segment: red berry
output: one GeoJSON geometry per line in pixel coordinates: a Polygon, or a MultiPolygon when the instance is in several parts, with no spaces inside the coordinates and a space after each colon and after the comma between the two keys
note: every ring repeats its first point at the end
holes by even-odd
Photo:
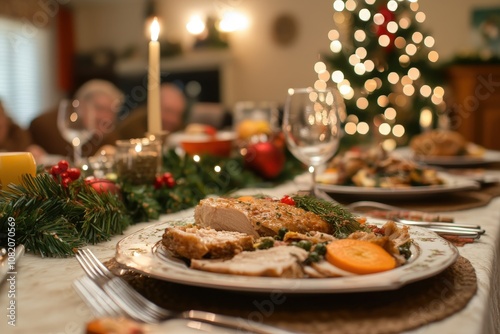
{"type": "Polygon", "coordinates": [[[161,176],[156,176],[154,183],[154,187],[155,189],[159,189],[163,186],[164,182],[163,181],[163,177],[161,176]]]}
{"type": "Polygon", "coordinates": [[[68,176],[73,180],[75,180],[79,178],[81,174],[81,173],[80,169],[76,168],[69,168],[67,172],[68,176]]]}
{"type": "Polygon", "coordinates": [[[64,177],[61,181],[62,186],[63,184],[63,187],[67,188],[72,181],[72,179],[68,177],[65,178],[64,177]]]}
{"type": "Polygon", "coordinates": [[[174,178],[172,177],[169,178],[168,177],[165,183],[166,184],[168,188],[172,188],[174,187],[176,183],[174,178]]]}
{"type": "Polygon", "coordinates": [[[60,175],[61,174],[61,170],[59,166],[57,165],[55,165],[51,167],[50,173],[54,176],[60,175]]]}
{"type": "Polygon", "coordinates": [[[282,198],[281,198],[280,202],[286,204],[290,205],[295,206],[296,203],[295,202],[293,198],[287,195],[286,195],[282,198]]]}
{"type": "Polygon", "coordinates": [[[67,171],[63,171],[65,172],[61,172],[60,177],[61,175],[61,179],[68,178],[69,178],[69,175],[67,171]]]}
{"type": "Polygon", "coordinates": [[[173,175],[169,172],[165,172],[163,175],[163,181],[166,185],[168,181],[171,178],[173,178],[173,175]]]}
{"type": "Polygon", "coordinates": [[[58,165],[61,170],[61,172],[65,172],[68,169],[69,165],[68,161],[64,160],[60,160],[58,163],[58,165]]]}

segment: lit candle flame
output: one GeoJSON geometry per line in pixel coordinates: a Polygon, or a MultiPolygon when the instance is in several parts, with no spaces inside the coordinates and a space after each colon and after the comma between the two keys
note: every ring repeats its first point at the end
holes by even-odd
{"type": "Polygon", "coordinates": [[[151,32],[151,41],[157,41],[159,36],[160,28],[159,23],[157,18],[156,16],[151,24],[150,30],[151,32]]]}

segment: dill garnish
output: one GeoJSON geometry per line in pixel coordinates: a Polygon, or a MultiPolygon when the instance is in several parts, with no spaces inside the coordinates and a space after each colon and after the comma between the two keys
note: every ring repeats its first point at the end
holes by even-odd
{"type": "Polygon", "coordinates": [[[292,197],[298,207],[316,214],[329,224],[332,228],[333,232],[331,233],[338,238],[345,238],[350,234],[356,231],[368,231],[368,229],[363,225],[359,223],[354,215],[346,209],[341,206],[325,200],[311,196],[305,195],[298,195],[292,197]]]}

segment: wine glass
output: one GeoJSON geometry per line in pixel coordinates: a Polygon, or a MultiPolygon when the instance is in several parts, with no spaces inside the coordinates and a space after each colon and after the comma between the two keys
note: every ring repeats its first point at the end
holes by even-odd
{"type": "Polygon", "coordinates": [[[73,146],[74,162],[75,164],[79,164],[82,159],[82,146],[92,138],[95,128],[95,111],[89,106],[83,106],[79,100],[64,99],[60,103],[58,111],[57,126],[63,138],[73,146]]]}
{"type": "Polygon", "coordinates": [[[312,175],[312,184],[311,193],[316,196],[316,172],[317,168],[329,160],[336,152],[338,148],[341,135],[340,126],[340,120],[338,114],[338,106],[340,101],[337,101],[337,95],[334,90],[330,88],[322,90],[314,89],[308,88],[289,89],[284,108],[283,131],[287,146],[293,155],[302,162],[309,166],[309,171],[312,175]]]}

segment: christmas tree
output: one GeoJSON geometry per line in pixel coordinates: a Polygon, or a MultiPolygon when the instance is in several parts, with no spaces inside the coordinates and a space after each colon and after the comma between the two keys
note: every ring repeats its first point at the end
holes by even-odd
{"type": "Polygon", "coordinates": [[[431,48],[435,45],[433,37],[421,31],[420,24],[425,21],[425,15],[419,8],[417,0],[334,0],[333,5],[334,12],[333,17],[335,27],[328,34],[331,52],[324,56],[324,60],[315,64],[315,70],[318,74],[318,80],[314,85],[321,87],[333,82],[344,99],[345,109],[341,110],[341,116],[344,122],[345,138],[346,143],[381,142],[388,150],[407,143],[411,136],[424,129],[434,127],[445,111],[444,90],[441,85],[442,77],[436,65],[439,55],[431,48]]]}

